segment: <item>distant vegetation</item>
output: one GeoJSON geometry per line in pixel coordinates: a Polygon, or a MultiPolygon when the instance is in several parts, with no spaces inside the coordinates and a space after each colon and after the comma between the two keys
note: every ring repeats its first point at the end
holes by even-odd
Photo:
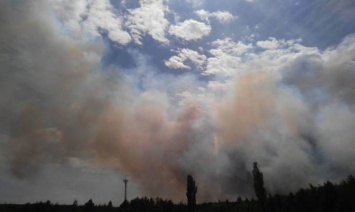
{"type": "Polygon", "coordinates": [[[255,162],[253,168],[254,188],[257,199],[243,199],[240,197],[232,201],[227,200],[214,203],[206,203],[196,204],[197,187],[193,178],[189,175],[187,178],[187,204],[180,203],[176,204],[171,201],[158,198],[154,199],[145,197],[123,202],[120,207],[113,207],[111,201],[103,205],[95,205],[91,199],[83,205],[78,205],[76,199],[72,205],[64,205],[54,204],[49,201],[23,204],[0,204],[0,212],[195,212],[263,212],[351,212],[355,211],[355,179],[352,175],[338,184],[327,182],[322,185],[315,186],[311,185],[307,188],[303,188],[294,193],[289,193],[288,195],[274,194],[275,195],[268,194],[264,186],[263,175],[258,168],[255,162]]]}

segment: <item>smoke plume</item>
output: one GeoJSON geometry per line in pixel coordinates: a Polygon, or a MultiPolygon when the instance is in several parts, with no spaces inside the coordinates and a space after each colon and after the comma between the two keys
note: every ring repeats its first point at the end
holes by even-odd
{"type": "Polygon", "coordinates": [[[355,90],[353,80],[355,76],[355,36],[350,36],[337,46],[323,51],[302,48],[283,51],[286,55],[282,63],[272,64],[263,57],[267,54],[280,54],[270,50],[259,56],[250,57],[249,62],[232,82],[232,88],[227,89],[232,95],[216,96],[209,89],[183,88],[187,85],[202,84],[199,79],[186,75],[176,80],[170,91],[156,89],[175,78],[152,71],[150,84],[145,91],[137,91],[136,84],[125,71],[114,67],[102,67],[101,60],[105,50],[105,43],[100,39],[89,39],[84,35],[72,35],[59,27],[54,27],[50,6],[44,1],[0,1],[0,134],[6,139],[4,147],[11,174],[20,179],[35,177],[46,163],[60,164],[73,158],[92,160],[101,165],[126,172],[138,184],[145,195],[184,200],[187,174],[194,176],[198,187],[198,201],[207,201],[253,195],[250,170],[254,161],[258,161],[263,172],[268,192],[289,192],[312,183],[318,183],[324,180],[338,180],[355,171],[355,142],[353,136],[355,125],[355,90]]]}

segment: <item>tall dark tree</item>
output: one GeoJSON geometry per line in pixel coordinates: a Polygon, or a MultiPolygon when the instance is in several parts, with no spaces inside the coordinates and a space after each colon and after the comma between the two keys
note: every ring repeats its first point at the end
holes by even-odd
{"type": "Polygon", "coordinates": [[[188,211],[191,212],[195,211],[196,203],[196,199],[197,187],[194,180],[191,175],[188,175],[187,178],[187,190],[186,194],[187,198],[188,211]]]}
{"type": "Polygon", "coordinates": [[[76,212],[78,209],[78,201],[76,200],[74,200],[73,204],[71,206],[71,210],[72,212],[76,212]]]}
{"type": "Polygon", "coordinates": [[[95,206],[91,198],[87,203],[84,204],[84,212],[92,212],[93,211],[95,206]]]}
{"type": "Polygon", "coordinates": [[[254,189],[262,211],[265,211],[266,192],[264,185],[263,176],[262,172],[258,169],[257,164],[257,162],[254,162],[253,167],[253,171],[252,171],[254,183],[254,189]]]}
{"type": "Polygon", "coordinates": [[[325,212],[333,212],[335,209],[337,197],[337,193],[335,188],[333,184],[329,181],[325,183],[322,188],[323,196],[321,206],[322,204],[323,210],[325,212]]]}
{"type": "Polygon", "coordinates": [[[108,203],[108,207],[111,208],[113,207],[112,202],[113,201],[109,201],[108,203]]]}

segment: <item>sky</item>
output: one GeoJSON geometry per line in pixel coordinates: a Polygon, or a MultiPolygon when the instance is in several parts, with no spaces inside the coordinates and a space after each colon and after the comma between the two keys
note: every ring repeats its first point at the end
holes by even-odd
{"type": "Polygon", "coordinates": [[[142,196],[168,198],[176,202],[185,201],[186,177],[191,173],[198,187],[197,200],[203,202],[254,196],[251,171],[253,162],[257,162],[264,175],[266,190],[270,193],[287,193],[312,184],[316,185],[329,180],[336,182],[355,172],[355,83],[355,2],[350,0],[139,0],[1,0],[0,8],[0,202],[24,203],[49,200],[70,205],[76,199],[81,205],[90,200],[102,204],[111,200],[118,206],[123,200],[123,179],[128,178],[128,199],[142,196]]]}

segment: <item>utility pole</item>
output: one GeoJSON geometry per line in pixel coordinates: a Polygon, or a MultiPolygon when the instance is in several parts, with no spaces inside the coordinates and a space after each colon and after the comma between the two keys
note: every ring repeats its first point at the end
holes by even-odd
{"type": "Polygon", "coordinates": [[[125,187],[124,200],[126,203],[127,199],[127,187],[128,179],[125,178],[123,181],[125,183],[125,187]]]}

